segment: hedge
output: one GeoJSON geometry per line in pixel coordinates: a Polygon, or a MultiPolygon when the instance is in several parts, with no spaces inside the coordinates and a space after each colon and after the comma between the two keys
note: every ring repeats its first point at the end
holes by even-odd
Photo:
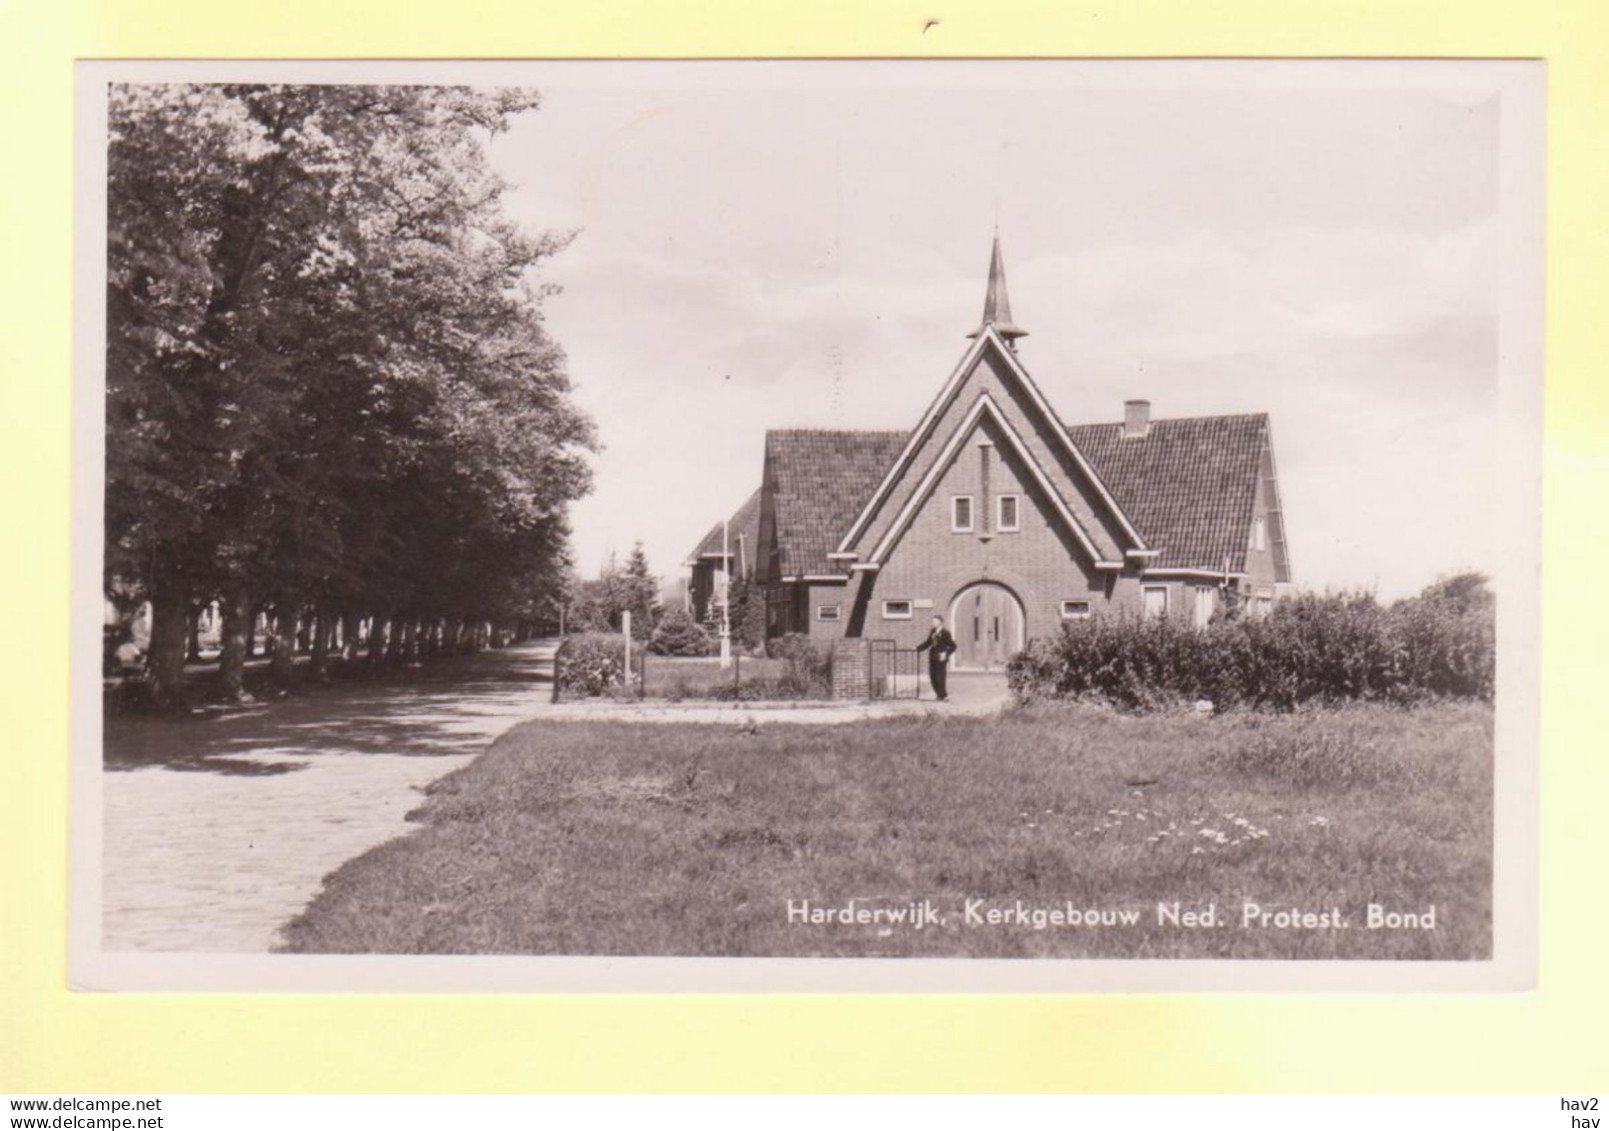
{"type": "Polygon", "coordinates": [[[1482,576],[1465,574],[1437,582],[1418,596],[1384,606],[1367,594],[1304,594],[1278,602],[1266,617],[1222,616],[1201,630],[1172,619],[1107,616],[1065,624],[1058,638],[1033,641],[1007,665],[1010,685],[1019,698],[1093,698],[1131,709],[1146,709],[1186,700],[1210,700],[1219,710],[1237,705],[1286,710],[1303,703],[1363,700],[1409,703],[1439,696],[1492,700],[1495,678],[1494,602],[1482,576]]]}
{"type": "Polygon", "coordinates": [[[556,689],[560,695],[594,697],[606,694],[613,688],[623,685],[625,674],[625,652],[622,636],[618,633],[585,633],[566,637],[558,650],[556,658],[556,689]]]}

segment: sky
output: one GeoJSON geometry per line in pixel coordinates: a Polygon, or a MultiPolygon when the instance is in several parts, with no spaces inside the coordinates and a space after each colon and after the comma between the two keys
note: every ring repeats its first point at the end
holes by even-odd
{"type": "Polygon", "coordinates": [[[1268,412],[1296,583],[1311,589],[1366,587],[1393,599],[1457,568],[1495,568],[1489,531],[1498,464],[1499,96],[1481,83],[1374,90],[1312,74],[1273,86],[1232,70],[1163,83],[1076,64],[732,64],[554,67],[534,74],[544,104],[491,143],[494,164],[510,182],[509,213],[534,230],[573,230],[574,241],[542,267],[548,328],[567,353],[577,401],[595,418],[605,448],[594,458],[595,490],[572,510],[577,567],[586,575],[642,539],[655,572],[674,576],[701,535],[757,488],[767,427],[913,427],[963,351],[981,312],[991,239],[998,223],[1024,365],[1068,424],[1119,420],[1125,398],[1148,397],[1154,417],[1268,412]]]}

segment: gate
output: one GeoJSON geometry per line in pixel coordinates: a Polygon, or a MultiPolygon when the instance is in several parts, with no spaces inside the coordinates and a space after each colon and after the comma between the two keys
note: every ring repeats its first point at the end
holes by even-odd
{"type": "Polygon", "coordinates": [[[900,649],[893,640],[875,639],[868,641],[869,653],[870,697],[874,699],[917,699],[920,691],[920,654],[913,649],[900,649]]]}

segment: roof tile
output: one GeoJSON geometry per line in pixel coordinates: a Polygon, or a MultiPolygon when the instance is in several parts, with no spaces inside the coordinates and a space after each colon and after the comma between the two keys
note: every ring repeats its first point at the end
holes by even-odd
{"type": "Polygon", "coordinates": [[[1269,434],[1267,414],[1240,415],[1154,420],[1145,437],[1124,439],[1120,423],[1071,426],[1068,433],[1150,546],[1164,551],[1152,565],[1161,568],[1239,569],[1244,569],[1257,480],[1269,434]]]}

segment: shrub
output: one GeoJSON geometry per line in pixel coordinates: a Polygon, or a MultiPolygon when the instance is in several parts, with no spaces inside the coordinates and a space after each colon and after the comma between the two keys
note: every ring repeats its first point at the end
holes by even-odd
{"type": "Polygon", "coordinates": [[[625,654],[623,642],[619,634],[586,633],[567,637],[558,650],[556,661],[556,687],[559,692],[578,696],[597,697],[625,683],[625,654]]]}
{"type": "Polygon", "coordinates": [[[758,683],[751,697],[801,698],[830,697],[832,684],[831,655],[804,634],[787,634],[768,641],[766,646],[767,656],[785,661],[786,667],[781,675],[765,684],[769,694],[760,695],[758,683]]]}
{"type": "Polygon", "coordinates": [[[1482,576],[1465,574],[1437,582],[1420,595],[1384,607],[1368,594],[1302,595],[1282,601],[1266,616],[1221,618],[1199,631],[1177,620],[1111,616],[1066,624],[1058,638],[1034,641],[1007,666],[1010,685],[1019,698],[1091,698],[1129,709],[1150,709],[1183,699],[1209,699],[1220,709],[1237,705],[1288,710],[1308,702],[1331,703],[1356,700],[1411,702],[1430,697],[1492,698],[1495,672],[1494,602],[1482,576]]]}
{"type": "Polygon", "coordinates": [[[682,608],[672,608],[665,613],[651,635],[647,647],[652,654],[666,656],[702,656],[709,653],[711,642],[706,630],[694,621],[690,614],[682,608]]]}

